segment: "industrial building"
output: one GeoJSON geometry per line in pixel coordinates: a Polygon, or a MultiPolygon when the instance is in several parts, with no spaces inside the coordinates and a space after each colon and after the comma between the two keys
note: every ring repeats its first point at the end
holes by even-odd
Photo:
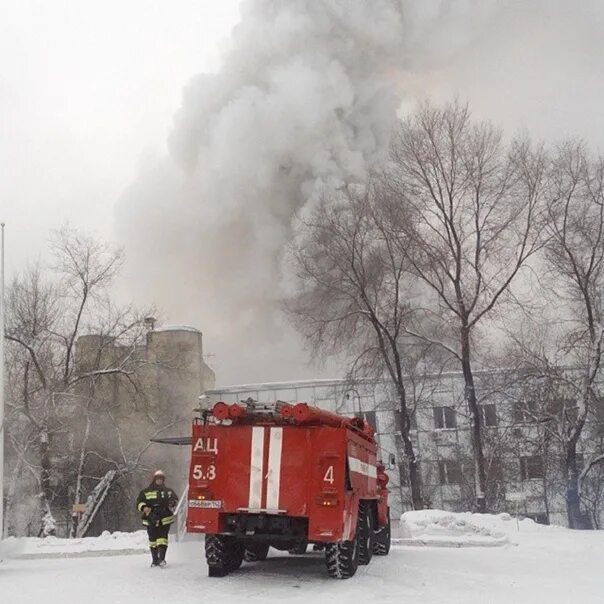
{"type": "MultiPolygon", "coordinates": [[[[536,421],[526,410],[531,401],[522,400],[522,395],[509,372],[484,371],[476,373],[475,377],[482,413],[487,471],[487,503],[491,511],[512,513],[531,518],[541,523],[567,525],[563,461],[555,442],[549,437],[546,427],[536,421]]],[[[428,507],[454,511],[473,509],[474,470],[470,436],[470,422],[463,396],[463,375],[459,372],[447,372],[410,381],[407,404],[411,410],[412,438],[419,462],[424,498],[428,507]]],[[[338,379],[242,385],[215,389],[205,393],[213,399],[228,402],[244,401],[249,398],[267,402],[282,401],[286,402],[307,401],[340,414],[363,416],[377,430],[383,461],[393,454],[397,462],[388,468],[391,480],[393,518],[412,507],[398,419],[398,405],[386,382],[368,380],[352,382],[338,379]]],[[[594,442],[601,437],[599,426],[588,426],[581,446],[580,461],[587,457],[594,442]]],[[[596,524],[601,520],[601,506],[595,501],[596,524]]]]}

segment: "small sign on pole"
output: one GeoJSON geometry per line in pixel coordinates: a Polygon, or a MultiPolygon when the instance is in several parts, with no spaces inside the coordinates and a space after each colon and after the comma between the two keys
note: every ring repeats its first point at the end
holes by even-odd
{"type": "Polygon", "coordinates": [[[82,503],[78,503],[73,505],[72,509],[72,513],[75,514],[83,514],[86,510],[86,504],[82,503]]]}

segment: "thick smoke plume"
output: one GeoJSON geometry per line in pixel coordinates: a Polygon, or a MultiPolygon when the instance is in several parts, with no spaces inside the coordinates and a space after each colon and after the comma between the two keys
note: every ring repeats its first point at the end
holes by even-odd
{"type": "Polygon", "coordinates": [[[155,292],[158,304],[167,308],[172,318],[198,323],[207,335],[210,348],[239,356],[243,348],[259,355],[268,338],[277,349],[299,349],[298,343],[287,342],[276,311],[281,293],[280,257],[295,213],[321,193],[346,183],[362,181],[387,147],[400,99],[396,93],[397,75],[403,56],[402,10],[397,0],[249,0],[242,5],[242,23],[233,31],[232,45],[218,74],[198,76],[188,84],[169,139],[170,158],[148,168],[128,192],[121,205],[119,219],[128,248],[136,266],[137,286],[143,281],[155,292]]]}
{"type": "Polygon", "coordinates": [[[290,234],[293,216],[323,192],[351,181],[361,181],[386,150],[397,111],[404,111],[419,98],[447,99],[456,94],[470,101],[479,117],[492,119],[510,131],[523,127],[540,137],[553,138],[574,134],[604,140],[604,126],[595,128],[591,116],[598,114],[604,79],[599,51],[603,9],[598,1],[528,0],[245,0],[241,17],[219,73],[199,75],[188,84],[169,139],[169,156],[146,165],[118,208],[118,230],[128,250],[131,274],[129,284],[145,302],[155,301],[173,321],[197,324],[203,331],[221,382],[303,377],[315,371],[303,368],[299,342],[285,326],[277,307],[283,289],[279,257],[290,234]]]}

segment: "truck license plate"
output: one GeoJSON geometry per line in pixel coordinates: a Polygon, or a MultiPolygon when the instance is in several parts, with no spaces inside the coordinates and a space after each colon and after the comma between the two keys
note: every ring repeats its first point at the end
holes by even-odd
{"type": "Polygon", "coordinates": [[[217,509],[219,509],[223,506],[221,500],[189,500],[189,507],[192,508],[217,509]]]}

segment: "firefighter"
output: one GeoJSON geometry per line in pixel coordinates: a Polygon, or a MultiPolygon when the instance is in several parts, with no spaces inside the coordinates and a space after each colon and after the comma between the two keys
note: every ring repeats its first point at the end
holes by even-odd
{"type": "Polygon", "coordinates": [[[168,535],[170,527],[174,520],[174,513],[178,500],[175,492],[165,486],[165,474],[160,470],[153,472],[151,484],[139,493],[136,504],[138,510],[142,515],[142,521],[147,529],[152,559],[151,567],[166,567],[165,557],[168,545],[168,535]]]}

